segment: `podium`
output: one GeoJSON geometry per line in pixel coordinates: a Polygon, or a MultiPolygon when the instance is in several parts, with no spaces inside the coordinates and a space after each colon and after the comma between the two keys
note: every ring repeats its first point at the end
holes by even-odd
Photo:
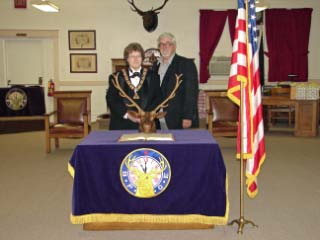
{"type": "Polygon", "coordinates": [[[4,133],[17,132],[29,130],[44,130],[44,121],[45,105],[44,92],[43,87],[37,86],[29,86],[13,85],[12,87],[0,88],[0,133],[4,133]]]}
{"type": "Polygon", "coordinates": [[[37,86],[13,86],[9,88],[0,88],[0,116],[30,116],[43,115],[45,112],[45,107],[44,92],[43,87],[37,86]],[[18,94],[25,95],[25,104],[21,106],[21,109],[14,109],[10,108],[10,93],[14,94],[16,90],[18,94]]]}

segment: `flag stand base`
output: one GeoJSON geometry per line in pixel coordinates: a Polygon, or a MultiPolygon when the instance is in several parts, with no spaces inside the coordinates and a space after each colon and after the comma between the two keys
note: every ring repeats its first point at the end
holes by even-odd
{"type": "Polygon", "coordinates": [[[230,226],[236,223],[237,225],[238,223],[238,229],[237,233],[239,234],[240,233],[242,234],[243,233],[243,229],[246,224],[250,224],[254,227],[258,228],[258,225],[257,225],[252,221],[244,219],[244,217],[240,217],[240,219],[237,219],[233,220],[229,223],[227,224],[230,226]]]}

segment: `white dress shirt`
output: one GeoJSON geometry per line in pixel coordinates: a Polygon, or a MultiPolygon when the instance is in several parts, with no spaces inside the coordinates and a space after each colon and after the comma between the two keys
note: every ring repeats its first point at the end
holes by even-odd
{"type": "MultiPolygon", "coordinates": [[[[168,69],[172,62],[175,55],[174,53],[165,64],[163,61],[163,59],[161,56],[160,59],[158,61],[159,66],[158,73],[160,77],[160,85],[162,85],[163,80],[166,73],[168,69]]],[[[168,130],[168,127],[166,123],[165,118],[161,118],[160,120],[159,118],[160,124],[160,128],[163,130],[168,130]]],[[[163,110],[161,107],[160,112],[163,112],[163,110]]]]}
{"type": "Polygon", "coordinates": [[[140,75],[142,67],[141,67],[136,71],[135,71],[129,68],[129,74],[130,80],[134,87],[137,87],[141,79],[140,78],[136,76],[137,77],[132,78],[130,77],[134,74],[132,73],[138,72],[140,75]]]}
{"type": "MultiPolygon", "coordinates": [[[[142,78],[140,78],[137,76],[133,78],[130,77],[136,72],[142,73],[141,72],[142,67],[141,67],[136,71],[135,71],[129,68],[129,78],[133,86],[136,87],[138,86],[141,79],[142,78]]],[[[128,117],[128,113],[127,113],[122,117],[125,119],[129,118],[128,117]]]]}

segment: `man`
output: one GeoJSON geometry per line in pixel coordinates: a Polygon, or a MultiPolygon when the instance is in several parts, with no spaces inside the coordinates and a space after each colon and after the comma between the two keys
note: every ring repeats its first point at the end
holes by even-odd
{"type": "Polygon", "coordinates": [[[182,79],[183,81],[178,90],[175,97],[171,100],[170,100],[167,108],[162,110],[167,113],[164,119],[160,119],[161,129],[180,129],[195,128],[199,126],[197,101],[198,101],[198,76],[196,67],[192,59],[188,59],[177,54],[176,53],[176,44],[175,37],[170,33],[162,33],[158,39],[158,44],[161,54],[160,60],[153,65],[153,70],[159,73],[163,100],[170,94],[176,83],[176,75],[182,74],[182,79]]]}
{"type": "MultiPolygon", "coordinates": [[[[128,67],[116,73],[118,76],[118,80],[121,87],[125,92],[127,94],[145,111],[151,111],[161,102],[161,93],[159,77],[155,72],[141,66],[144,58],[144,51],[142,47],[139,43],[131,43],[124,49],[124,57],[128,63],[128,67]]],[[[140,119],[130,114],[129,110],[137,111],[137,109],[127,107],[128,100],[120,96],[118,91],[112,83],[114,76],[110,74],[109,81],[109,86],[106,97],[107,103],[111,113],[109,130],[134,129],[138,129],[140,119]]]]}

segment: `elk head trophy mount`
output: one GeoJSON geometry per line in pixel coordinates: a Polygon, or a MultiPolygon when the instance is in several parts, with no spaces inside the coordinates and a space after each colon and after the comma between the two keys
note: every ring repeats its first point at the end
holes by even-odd
{"type": "Polygon", "coordinates": [[[143,11],[136,7],[134,0],[127,0],[130,5],[132,6],[131,9],[132,11],[136,12],[141,16],[142,16],[143,21],[143,25],[146,31],[151,32],[152,32],[157,28],[158,24],[158,15],[160,12],[160,11],[166,4],[169,0],[165,0],[163,4],[159,7],[155,9],[153,9],[153,8],[147,11],[143,11]]]}
{"type": "Polygon", "coordinates": [[[169,96],[164,100],[156,107],[151,111],[149,112],[144,111],[122,88],[119,82],[118,77],[119,73],[113,75],[113,77],[112,82],[115,88],[119,91],[119,95],[124,98],[131,102],[127,104],[127,107],[132,107],[136,108],[138,112],[131,110],[128,111],[128,114],[136,118],[140,118],[139,128],[139,132],[148,133],[154,133],[156,132],[156,128],[155,119],[159,119],[165,116],[167,112],[157,112],[162,108],[166,108],[168,105],[169,100],[173,99],[175,96],[177,90],[182,82],[181,78],[183,74],[177,75],[176,73],[176,82],[174,87],[169,96]]]}

